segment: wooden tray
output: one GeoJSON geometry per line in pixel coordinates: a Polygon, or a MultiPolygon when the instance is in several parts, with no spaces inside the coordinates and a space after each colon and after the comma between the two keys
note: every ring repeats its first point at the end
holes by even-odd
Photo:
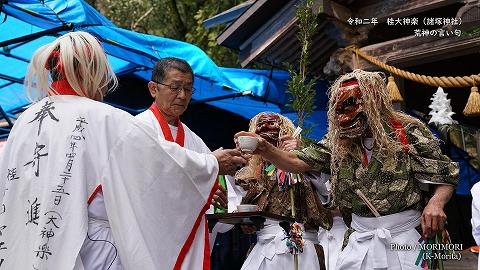
{"type": "Polygon", "coordinates": [[[296,221],[292,218],[273,214],[261,211],[256,211],[252,212],[246,212],[224,213],[210,214],[206,214],[208,221],[209,231],[212,232],[213,228],[218,222],[226,224],[239,225],[246,224],[253,225],[259,230],[263,227],[265,222],[268,221],[269,224],[278,224],[283,227],[287,226],[296,221]]]}

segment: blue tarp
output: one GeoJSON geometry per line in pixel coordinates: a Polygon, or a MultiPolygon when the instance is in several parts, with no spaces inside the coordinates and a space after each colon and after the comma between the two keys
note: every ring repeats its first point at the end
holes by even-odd
{"type": "MultiPolygon", "coordinates": [[[[480,181],[480,172],[475,169],[470,163],[471,158],[467,152],[459,148],[452,143],[447,140],[442,143],[443,152],[450,157],[453,161],[458,162],[459,166],[459,181],[457,186],[455,190],[456,194],[466,196],[471,196],[471,189],[473,185],[480,181]]],[[[430,125],[430,129],[435,136],[441,140],[443,139],[439,131],[431,126],[430,125]]]]}
{"type": "Polygon", "coordinates": [[[467,196],[471,195],[471,189],[480,179],[480,173],[469,163],[470,159],[467,153],[453,145],[447,145],[447,153],[450,158],[454,161],[459,162],[460,173],[459,182],[456,188],[456,194],[461,195],[467,196]]]}
{"type": "MultiPolygon", "coordinates": [[[[10,0],[2,5],[1,23],[6,13],[6,21],[0,25],[0,43],[14,39],[72,24],[72,31],[87,31],[96,36],[102,43],[108,55],[109,60],[117,75],[134,74],[149,81],[154,63],[160,58],[172,56],[187,60],[194,70],[196,91],[192,99],[198,101],[252,90],[253,95],[207,102],[207,104],[232,112],[248,119],[262,111],[280,112],[294,120],[296,115],[285,108],[287,98],[285,91],[289,75],[286,71],[270,70],[257,70],[224,68],[218,67],[199,47],[183,42],[129,31],[117,27],[85,2],[81,0],[10,0]]],[[[70,30],[64,30],[35,38],[0,46],[0,105],[8,113],[28,104],[22,83],[29,60],[36,49],[70,30]]],[[[317,86],[317,109],[306,123],[316,125],[310,137],[318,140],[325,134],[327,123],[325,110],[327,99],[325,91],[328,86],[326,82],[319,82],[317,86]]],[[[461,170],[466,173],[471,177],[470,171],[461,170]]],[[[478,181],[477,177],[472,182],[478,181]]],[[[464,189],[469,190],[467,185],[464,189]]]]}
{"type": "MultiPolygon", "coordinates": [[[[156,61],[160,58],[169,57],[177,57],[187,60],[194,70],[196,91],[193,97],[194,101],[229,95],[246,91],[252,91],[253,95],[207,102],[209,104],[240,115],[249,118],[261,111],[286,112],[284,106],[286,99],[285,95],[286,81],[289,77],[288,72],[275,70],[257,70],[222,68],[217,66],[202,50],[195,46],[184,42],[134,32],[119,28],[82,0],[47,0],[43,1],[25,0],[10,0],[2,6],[2,16],[7,15],[6,21],[0,25],[0,43],[16,38],[24,37],[47,30],[71,26],[72,28],[43,35],[37,38],[9,44],[0,48],[0,105],[8,112],[28,104],[21,84],[30,58],[35,50],[42,45],[50,42],[67,31],[86,31],[96,36],[102,43],[108,55],[110,61],[117,75],[128,74],[134,74],[149,80],[151,75],[151,69],[156,61]]],[[[325,132],[324,112],[319,111],[309,121],[317,124],[311,138],[319,139],[325,132]]]]}

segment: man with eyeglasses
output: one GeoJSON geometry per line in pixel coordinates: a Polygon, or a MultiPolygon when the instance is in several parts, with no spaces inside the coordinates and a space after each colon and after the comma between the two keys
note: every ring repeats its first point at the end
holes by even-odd
{"type": "MultiPolygon", "coordinates": [[[[180,121],[180,117],[186,110],[194,92],[193,83],[194,76],[191,66],[184,60],[172,57],[159,59],[152,70],[152,78],[148,85],[149,92],[155,100],[149,109],[139,114],[136,118],[144,121],[154,129],[159,136],[160,140],[165,139],[176,143],[190,150],[200,153],[212,153],[201,138],[180,121]]],[[[192,241],[185,243],[182,249],[184,257],[177,260],[177,266],[181,266],[181,269],[209,269],[211,247],[208,243],[213,244],[217,232],[224,232],[232,228],[219,223],[214,229],[214,232],[207,237],[208,230],[204,214],[209,209],[210,204],[201,206],[198,219],[190,236],[192,241]]],[[[211,203],[226,208],[228,202],[229,208],[233,208],[237,199],[230,182],[227,181],[228,199],[226,190],[221,187],[213,190],[211,203]]],[[[240,151],[233,149],[218,149],[213,153],[218,156],[226,160],[231,159],[237,163],[237,168],[243,167],[247,161],[238,157],[240,151]]],[[[234,171],[222,173],[234,175],[234,171]]]]}

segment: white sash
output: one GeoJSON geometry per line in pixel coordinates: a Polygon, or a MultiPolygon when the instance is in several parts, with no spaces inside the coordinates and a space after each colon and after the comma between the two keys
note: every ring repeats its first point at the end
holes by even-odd
{"type": "MultiPolygon", "coordinates": [[[[286,236],[284,230],[278,225],[267,225],[257,233],[257,242],[263,244],[262,253],[263,256],[268,259],[271,260],[275,254],[284,254],[289,252],[289,251],[285,243],[286,236]]],[[[317,234],[314,232],[304,231],[303,233],[303,237],[305,241],[309,241],[315,244],[318,244],[317,234]]],[[[299,224],[303,229],[303,225],[299,224]]]]}
{"type": "Polygon", "coordinates": [[[414,210],[409,210],[402,212],[376,218],[366,217],[362,217],[352,214],[352,227],[355,231],[350,235],[347,247],[341,253],[337,262],[336,269],[405,269],[402,265],[403,260],[399,258],[399,252],[403,252],[391,248],[391,244],[407,245],[417,249],[418,239],[413,239],[419,234],[414,231],[420,223],[421,212],[414,210]]]}
{"type": "MultiPolygon", "coordinates": [[[[257,233],[257,243],[245,261],[242,267],[243,270],[255,270],[259,269],[268,270],[274,270],[293,269],[293,255],[290,255],[285,241],[286,236],[283,229],[278,225],[270,224],[272,225],[267,225],[257,233]]],[[[299,269],[318,269],[318,258],[313,245],[318,243],[317,234],[316,232],[304,232],[303,236],[305,241],[304,252],[299,255],[299,269]]]]}

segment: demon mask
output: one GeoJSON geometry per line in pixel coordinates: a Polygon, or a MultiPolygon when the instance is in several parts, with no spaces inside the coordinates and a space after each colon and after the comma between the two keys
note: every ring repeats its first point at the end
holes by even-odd
{"type": "Polygon", "coordinates": [[[265,113],[260,116],[256,124],[256,126],[255,133],[259,135],[270,143],[276,146],[278,143],[279,136],[280,130],[280,118],[278,115],[271,113],[265,113]]]}
{"type": "Polygon", "coordinates": [[[340,130],[340,137],[353,138],[361,136],[367,128],[368,124],[366,115],[363,108],[363,96],[357,81],[349,81],[341,84],[337,95],[336,96],[335,119],[340,130]]]}

